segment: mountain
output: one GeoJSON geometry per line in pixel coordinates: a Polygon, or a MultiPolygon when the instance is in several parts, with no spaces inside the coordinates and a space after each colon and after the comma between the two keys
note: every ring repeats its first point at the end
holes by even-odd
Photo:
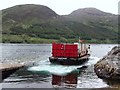
{"type": "Polygon", "coordinates": [[[94,22],[101,20],[99,21],[105,20],[103,21],[109,22],[113,21],[115,24],[116,26],[117,24],[117,18],[118,20],[117,16],[118,15],[116,15],[109,13],[104,12],[99,10],[95,8],[82,8],[84,9],[80,9],[73,11],[71,14],[67,15],[71,18],[75,18],[73,19],[81,21],[87,21],[85,20],[90,21],[96,21],[94,22]]]}
{"type": "Polygon", "coordinates": [[[104,12],[99,10],[95,8],[82,8],[84,9],[79,9],[74,11],[70,14],[65,16],[67,17],[65,18],[68,18],[74,21],[81,22],[85,24],[88,23],[95,23],[108,25],[114,27],[114,28],[117,27],[118,23],[118,15],[116,15],[109,13],[104,12]]]}
{"type": "Polygon", "coordinates": [[[9,29],[10,29],[10,28],[12,24],[12,27],[15,23],[15,25],[18,24],[22,24],[20,23],[27,24],[36,23],[43,22],[47,21],[47,20],[56,18],[58,16],[54,11],[49,8],[45,6],[40,5],[28,4],[26,5],[19,5],[9,8],[2,10],[2,14],[3,18],[2,17],[3,25],[3,29],[4,29],[3,31],[4,33],[4,30],[9,29]],[[6,25],[9,25],[10,27],[6,28],[6,25]]]}
{"type": "Polygon", "coordinates": [[[28,20],[32,18],[41,19],[46,20],[47,19],[54,18],[58,16],[54,11],[49,8],[45,6],[39,5],[27,4],[29,5],[20,5],[16,6],[3,10],[3,20],[6,19],[12,19],[16,21],[21,21],[22,20],[23,22],[24,19],[28,19],[28,20]]]}
{"type": "Polygon", "coordinates": [[[111,36],[113,39],[113,36],[118,36],[118,15],[113,14],[105,12],[102,11],[95,8],[82,8],[84,9],[79,9],[74,11],[68,15],[65,15],[65,17],[72,21],[78,22],[83,24],[87,27],[89,27],[88,31],[87,29],[83,29],[86,31],[84,32],[88,34],[86,35],[90,35],[90,36],[95,38],[96,37],[100,38],[99,37],[102,39],[103,36],[104,40],[106,38],[110,38],[111,36]],[[105,38],[104,37],[105,35],[105,38]]]}
{"type": "Polygon", "coordinates": [[[35,43],[41,43],[41,39],[44,44],[44,41],[49,39],[49,41],[67,42],[72,42],[77,40],[79,36],[83,39],[87,40],[89,42],[95,42],[100,43],[105,42],[109,43],[110,42],[112,43],[116,41],[117,37],[117,33],[118,29],[117,30],[118,25],[117,22],[117,18],[118,16],[113,14],[104,12],[99,10],[95,8],[89,8],[79,9],[72,12],[71,14],[67,15],[59,15],[54,12],[54,11],[47,7],[42,5],[27,4],[25,5],[19,5],[2,10],[2,20],[3,26],[2,24],[3,29],[2,34],[3,32],[3,42],[8,42],[35,43]]]}

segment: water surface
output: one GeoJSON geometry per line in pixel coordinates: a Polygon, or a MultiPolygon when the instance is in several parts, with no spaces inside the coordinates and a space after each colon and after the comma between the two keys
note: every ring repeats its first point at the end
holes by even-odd
{"type": "Polygon", "coordinates": [[[83,65],[74,66],[70,66],[54,65],[49,62],[48,57],[51,56],[51,44],[2,44],[2,56],[0,62],[3,63],[23,63],[27,65],[27,67],[21,69],[14,73],[9,77],[5,79],[2,83],[2,87],[5,88],[52,88],[57,87],[76,88],[101,88],[118,87],[115,85],[110,85],[106,82],[98,78],[94,72],[94,70],[93,68],[95,63],[101,58],[105,55],[116,45],[108,44],[91,44],[91,55],[88,62],[83,65]],[[87,68],[81,69],[77,69],[80,68],[83,66],[87,66],[87,68]]]}

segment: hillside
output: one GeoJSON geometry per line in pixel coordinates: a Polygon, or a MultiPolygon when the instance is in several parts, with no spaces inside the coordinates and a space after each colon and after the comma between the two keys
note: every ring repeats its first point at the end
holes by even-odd
{"type": "Polygon", "coordinates": [[[61,16],[57,14],[52,10],[49,8],[45,6],[39,5],[28,4],[26,5],[20,5],[9,8],[2,10],[2,15],[3,29],[2,34],[3,32],[3,42],[20,43],[49,43],[54,41],[59,42],[72,42],[77,40],[79,36],[89,42],[98,43],[116,43],[117,35],[117,15],[112,14],[100,11],[100,10],[93,8],[89,8],[79,9],[74,11],[70,14],[61,16]]]}
{"type": "Polygon", "coordinates": [[[113,14],[104,12],[99,10],[95,8],[82,8],[84,9],[79,9],[72,12],[71,14],[67,15],[66,14],[66,18],[68,18],[72,20],[73,21],[81,22],[85,24],[90,24],[90,26],[93,22],[93,24],[97,23],[103,27],[103,26],[107,27],[107,25],[109,29],[109,25],[113,30],[117,30],[116,31],[118,30],[113,28],[117,28],[118,22],[118,16],[113,14]]]}

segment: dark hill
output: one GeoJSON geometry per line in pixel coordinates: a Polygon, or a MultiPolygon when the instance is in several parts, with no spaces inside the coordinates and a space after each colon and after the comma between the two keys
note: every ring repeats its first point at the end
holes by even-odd
{"type": "Polygon", "coordinates": [[[3,19],[12,19],[16,21],[21,21],[25,19],[34,19],[32,18],[40,19],[44,19],[42,20],[54,18],[58,16],[54,11],[49,8],[45,6],[40,5],[28,4],[26,5],[20,5],[16,6],[3,10],[3,19]]]}
{"type": "Polygon", "coordinates": [[[104,12],[99,10],[95,8],[82,8],[84,9],[79,9],[72,12],[71,14],[65,16],[68,18],[74,21],[76,21],[84,23],[92,22],[95,23],[99,23],[109,25],[113,27],[116,27],[118,24],[117,20],[118,22],[118,16],[114,14],[104,12]]]}
{"type": "MultiPolygon", "coordinates": [[[[74,11],[70,14],[65,16],[67,18],[72,21],[74,21],[79,22],[91,27],[96,27],[96,30],[100,29],[100,33],[101,32],[102,32],[105,34],[108,34],[104,32],[104,31],[108,30],[107,32],[115,33],[116,32],[117,34],[118,30],[118,15],[113,14],[105,12],[102,11],[95,8],[82,8],[84,9],[79,9],[74,11]],[[102,28],[104,28],[104,30],[102,31],[102,28]]],[[[97,32],[101,35],[99,32],[99,31],[95,32],[97,33],[97,32]]]]}
{"type": "Polygon", "coordinates": [[[112,14],[100,11],[100,10],[93,8],[78,9],[78,10],[72,12],[71,14],[63,16],[57,15],[54,11],[49,8],[45,6],[39,5],[28,4],[26,5],[20,5],[9,8],[2,10],[3,32],[2,30],[3,36],[3,42],[25,42],[29,43],[33,42],[39,43],[40,40],[37,40],[41,38],[44,39],[50,39],[65,42],[70,42],[76,40],[74,39],[78,39],[79,35],[82,39],[85,39],[89,41],[90,42],[96,42],[101,43],[105,41],[105,42],[110,43],[110,42],[113,43],[117,38],[117,15],[112,14]],[[19,37],[18,41],[13,38],[17,36],[18,37],[19,37]]]}

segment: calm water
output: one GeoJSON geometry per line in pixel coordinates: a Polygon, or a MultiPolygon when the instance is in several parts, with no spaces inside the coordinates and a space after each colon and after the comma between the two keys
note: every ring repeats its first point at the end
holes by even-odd
{"type": "Polygon", "coordinates": [[[9,77],[5,79],[2,83],[2,87],[5,88],[54,88],[58,87],[75,88],[101,88],[118,87],[119,85],[113,83],[111,84],[102,80],[98,78],[94,72],[93,67],[96,62],[105,55],[106,55],[108,51],[110,51],[112,47],[116,46],[117,45],[107,44],[92,44],[91,47],[91,57],[90,57],[88,62],[84,64],[84,66],[88,66],[87,68],[81,69],[77,69],[79,68],[83,66],[83,65],[76,66],[70,66],[54,65],[49,63],[48,57],[51,56],[51,44],[2,44],[2,52],[0,52],[2,55],[0,62],[3,63],[22,63],[26,64],[26,67],[21,69],[14,73],[9,77]]]}

